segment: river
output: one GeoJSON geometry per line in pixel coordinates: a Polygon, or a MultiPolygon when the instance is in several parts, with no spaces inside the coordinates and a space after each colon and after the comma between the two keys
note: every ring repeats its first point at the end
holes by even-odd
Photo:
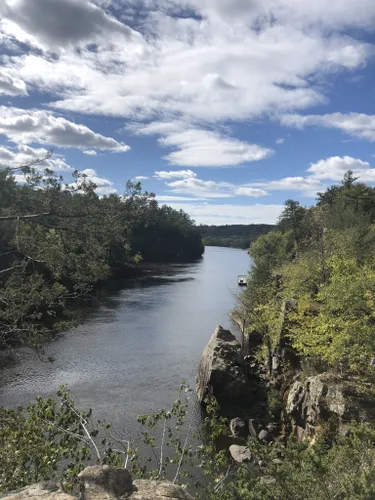
{"type": "Polygon", "coordinates": [[[46,354],[55,358],[53,363],[39,360],[34,353],[27,350],[19,350],[20,363],[2,370],[0,402],[1,406],[14,406],[32,401],[37,395],[46,396],[56,391],[61,384],[66,383],[80,408],[92,407],[97,418],[104,418],[118,426],[132,429],[138,414],[149,413],[172,404],[176,397],[176,389],[183,379],[193,387],[196,370],[201,354],[217,324],[234,329],[229,314],[235,303],[234,294],[238,292],[237,275],[248,273],[251,258],[242,250],[206,246],[204,257],[196,263],[159,266],[147,275],[127,282],[126,287],[104,299],[99,306],[93,309],[84,323],[58,336],[55,341],[46,347],[46,354]]]}

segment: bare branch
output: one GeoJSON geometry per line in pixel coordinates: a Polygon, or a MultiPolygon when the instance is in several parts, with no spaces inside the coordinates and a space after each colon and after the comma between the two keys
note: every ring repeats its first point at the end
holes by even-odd
{"type": "Polygon", "coordinates": [[[31,168],[36,165],[40,164],[47,160],[51,158],[53,154],[53,149],[52,149],[46,153],[44,157],[39,158],[32,160],[25,164],[14,167],[8,167],[7,166],[6,171],[10,172],[10,171],[14,172],[15,171],[22,171],[26,169],[31,168]]]}
{"type": "Polygon", "coordinates": [[[20,215],[14,215],[4,216],[0,216],[0,220],[12,220],[27,219],[31,219],[39,217],[44,216],[50,215],[50,212],[47,212],[38,214],[20,215]]]}

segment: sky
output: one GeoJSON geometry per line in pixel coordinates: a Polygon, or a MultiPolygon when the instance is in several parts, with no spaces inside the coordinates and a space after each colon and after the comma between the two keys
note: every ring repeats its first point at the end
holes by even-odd
{"type": "Polygon", "coordinates": [[[313,204],[317,193],[342,179],[349,168],[364,182],[375,183],[375,0],[142,0],[0,0],[0,167],[15,166],[44,156],[52,148],[55,154],[41,166],[51,168],[69,182],[75,168],[97,184],[97,194],[123,193],[127,179],[141,180],[144,189],[155,193],[159,202],[188,212],[197,223],[218,224],[275,223],[286,199],[294,198],[306,206],[313,204]]]}

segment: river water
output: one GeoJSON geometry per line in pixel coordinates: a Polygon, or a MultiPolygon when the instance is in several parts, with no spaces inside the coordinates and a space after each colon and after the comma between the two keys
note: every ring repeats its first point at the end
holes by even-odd
{"type": "Polygon", "coordinates": [[[250,257],[242,250],[206,246],[204,257],[196,263],[164,266],[158,267],[141,278],[130,280],[126,283],[126,287],[104,299],[99,306],[92,310],[83,324],[59,336],[46,350],[48,355],[54,356],[56,360],[52,363],[39,360],[34,353],[24,350],[19,350],[20,360],[18,364],[2,370],[0,386],[0,406],[14,406],[32,401],[38,395],[46,396],[56,391],[61,384],[67,384],[79,408],[92,407],[97,418],[104,418],[116,425],[132,430],[137,414],[153,412],[171,405],[176,398],[176,390],[183,379],[193,387],[196,370],[201,354],[217,324],[235,331],[228,314],[234,308],[238,274],[246,274],[250,266],[250,257]]]}

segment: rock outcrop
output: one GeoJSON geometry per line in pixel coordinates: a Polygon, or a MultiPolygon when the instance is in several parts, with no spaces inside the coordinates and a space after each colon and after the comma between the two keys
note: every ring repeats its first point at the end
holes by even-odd
{"type": "Polygon", "coordinates": [[[203,352],[198,369],[196,385],[196,390],[198,399],[202,404],[207,396],[213,395],[219,403],[221,414],[228,416],[239,416],[246,414],[246,410],[254,403],[254,395],[247,374],[247,370],[240,344],[233,334],[229,331],[218,326],[212,336],[203,352]]]}
{"type": "Polygon", "coordinates": [[[299,440],[313,438],[323,423],[329,420],[335,421],[339,432],[344,433],[347,429],[349,424],[352,420],[363,421],[373,418],[375,409],[371,400],[368,405],[363,396],[357,394],[354,382],[335,377],[327,372],[318,375],[309,377],[303,381],[297,380],[293,383],[287,396],[285,408],[285,416],[290,420],[294,433],[299,440]]]}
{"type": "Polygon", "coordinates": [[[16,491],[2,495],[0,495],[0,499],[15,500],[72,500],[74,497],[64,492],[55,485],[50,485],[46,483],[38,483],[16,491]]]}
{"type": "MultiPolygon", "coordinates": [[[[79,474],[81,483],[80,500],[116,500],[120,499],[139,500],[191,500],[190,495],[180,486],[167,482],[144,480],[136,480],[133,482],[130,473],[123,469],[106,466],[93,466],[87,468],[79,474]]],[[[78,497],[67,494],[55,485],[44,483],[39,483],[8,494],[1,495],[0,498],[8,500],[73,500],[78,497]]]]}

